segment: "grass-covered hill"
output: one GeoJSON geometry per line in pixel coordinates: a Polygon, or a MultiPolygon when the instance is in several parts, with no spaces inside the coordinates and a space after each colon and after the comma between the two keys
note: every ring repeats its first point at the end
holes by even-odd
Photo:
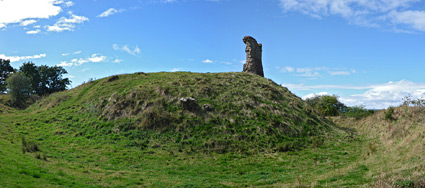
{"type": "Polygon", "coordinates": [[[174,149],[201,152],[239,152],[248,153],[268,151],[283,151],[296,150],[309,145],[320,145],[329,134],[333,134],[335,129],[333,125],[310,108],[298,97],[279,85],[270,80],[248,73],[191,73],[187,72],[167,73],[159,73],[118,75],[90,82],[68,91],[53,94],[28,108],[25,112],[45,114],[29,121],[35,125],[40,121],[53,124],[63,129],[64,134],[68,134],[90,138],[105,137],[106,140],[126,140],[129,146],[150,147],[167,147],[174,149]],[[190,100],[189,96],[196,101],[182,102],[182,98],[190,100]]]}
{"type": "Polygon", "coordinates": [[[249,73],[196,73],[178,72],[174,73],[140,73],[114,76],[90,82],[70,90],[53,94],[38,101],[24,110],[13,109],[7,106],[8,96],[0,94],[0,187],[416,187],[425,187],[425,157],[424,137],[425,131],[424,107],[403,107],[376,112],[372,115],[358,120],[346,117],[332,118],[334,123],[318,115],[298,97],[270,80],[249,73]],[[185,103],[180,100],[189,97],[195,101],[185,103]]]}

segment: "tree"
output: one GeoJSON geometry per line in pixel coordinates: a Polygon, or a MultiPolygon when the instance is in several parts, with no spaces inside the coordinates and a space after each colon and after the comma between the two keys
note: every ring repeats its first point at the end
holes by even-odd
{"type": "Polygon", "coordinates": [[[29,78],[30,78],[31,82],[32,93],[40,94],[38,92],[40,86],[41,78],[39,73],[38,68],[35,64],[31,62],[26,62],[28,63],[23,63],[23,64],[19,69],[19,71],[23,73],[29,78]]]}
{"type": "Polygon", "coordinates": [[[66,90],[67,86],[72,82],[67,78],[63,78],[62,76],[63,74],[67,74],[67,71],[62,67],[53,66],[55,67],[49,67],[45,65],[39,67],[39,72],[41,76],[41,85],[40,89],[42,94],[49,94],[60,91],[66,90]]]}
{"type": "Polygon", "coordinates": [[[306,99],[307,104],[318,110],[319,113],[326,116],[336,116],[347,111],[347,107],[342,103],[338,100],[338,96],[332,95],[334,96],[328,95],[317,95],[313,97],[306,99]]]}
{"type": "Polygon", "coordinates": [[[6,60],[0,59],[0,93],[4,93],[6,90],[6,80],[9,76],[11,73],[15,72],[15,70],[10,64],[10,60],[6,60]]]}
{"type": "Polygon", "coordinates": [[[39,95],[52,94],[50,93],[66,90],[67,86],[72,82],[67,78],[61,77],[68,72],[62,67],[53,66],[55,67],[50,67],[46,65],[36,66],[33,62],[29,62],[23,64],[20,69],[24,74],[30,78],[32,82],[31,85],[33,94],[34,93],[39,95]]]}
{"type": "Polygon", "coordinates": [[[24,74],[20,72],[12,74],[6,81],[8,89],[9,96],[10,94],[12,104],[16,106],[21,107],[26,101],[31,92],[31,80],[24,74]]]}

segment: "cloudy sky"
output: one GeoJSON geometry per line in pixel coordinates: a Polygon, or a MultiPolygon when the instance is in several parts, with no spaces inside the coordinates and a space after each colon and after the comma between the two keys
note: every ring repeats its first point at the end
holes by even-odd
{"type": "Polygon", "coordinates": [[[346,105],[365,105],[369,108],[382,108],[398,105],[404,96],[409,95],[416,97],[425,96],[425,2],[421,0],[122,0],[118,1],[108,0],[0,0],[0,59],[11,59],[13,67],[17,68],[24,62],[31,61],[38,65],[62,66],[70,73],[66,76],[73,81],[72,88],[92,78],[100,78],[115,74],[139,72],[180,71],[203,72],[230,72],[241,71],[245,56],[242,38],[246,35],[251,35],[263,44],[263,62],[265,76],[288,88],[297,95],[304,98],[315,93],[324,94],[337,94],[346,105]]]}

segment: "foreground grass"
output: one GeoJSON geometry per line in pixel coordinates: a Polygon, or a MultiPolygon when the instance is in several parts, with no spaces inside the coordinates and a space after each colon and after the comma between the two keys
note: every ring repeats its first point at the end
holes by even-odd
{"type": "Polygon", "coordinates": [[[34,122],[40,126],[35,127],[27,121],[38,115],[20,114],[7,114],[0,116],[0,129],[1,133],[0,142],[0,186],[13,187],[126,187],[242,187],[248,186],[275,187],[311,186],[318,187],[347,186],[363,185],[370,182],[369,167],[361,163],[364,147],[362,138],[340,141],[336,138],[325,143],[320,147],[291,152],[279,153],[260,153],[248,155],[237,153],[218,154],[214,153],[200,153],[184,151],[174,151],[161,146],[142,148],[125,146],[125,142],[117,141],[98,140],[72,134],[68,134],[66,130],[58,132],[58,127],[48,123],[34,122]],[[33,153],[22,154],[21,138],[24,134],[26,138],[36,141],[40,149],[40,153],[47,156],[47,160],[37,159],[37,154],[33,153]]]}

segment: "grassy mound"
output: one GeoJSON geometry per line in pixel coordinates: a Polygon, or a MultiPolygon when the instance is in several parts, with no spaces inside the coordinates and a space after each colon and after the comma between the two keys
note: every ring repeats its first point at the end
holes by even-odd
{"type": "Polygon", "coordinates": [[[87,83],[71,90],[54,94],[36,103],[26,110],[30,113],[40,113],[49,115],[41,116],[42,121],[63,125],[74,134],[90,138],[97,137],[110,137],[106,140],[127,140],[127,145],[143,147],[163,147],[176,148],[190,152],[194,151],[215,152],[222,153],[231,151],[236,152],[283,151],[295,150],[309,144],[320,145],[324,138],[334,128],[329,121],[321,117],[311,109],[298,97],[279,85],[270,80],[252,74],[242,73],[196,73],[178,72],[176,73],[140,73],[114,76],[87,83]],[[190,97],[196,100],[189,104],[183,103],[180,99],[190,97]]]}

